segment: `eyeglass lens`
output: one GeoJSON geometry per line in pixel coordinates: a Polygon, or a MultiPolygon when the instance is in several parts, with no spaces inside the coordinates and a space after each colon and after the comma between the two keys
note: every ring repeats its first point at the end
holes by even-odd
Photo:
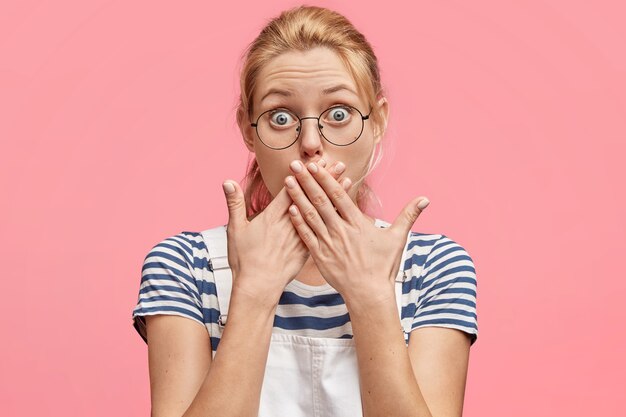
{"type": "MultiPolygon", "coordinates": [[[[357,109],[347,106],[334,106],[323,112],[319,118],[319,130],[326,139],[336,145],[347,145],[355,141],[360,135],[363,129],[363,119],[361,114],[357,109]]],[[[283,148],[289,146],[296,140],[301,129],[301,122],[294,113],[286,109],[273,109],[262,114],[257,121],[257,132],[261,141],[271,148],[283,148]]]]}

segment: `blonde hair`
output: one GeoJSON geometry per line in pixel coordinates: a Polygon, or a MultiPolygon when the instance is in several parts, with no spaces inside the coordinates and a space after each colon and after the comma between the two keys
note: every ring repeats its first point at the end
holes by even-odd
{"type": "MultiPolygon", "coordinates": [[[[385,116],[376,104],[378,99],[383,93],[377,59],[370,44],[348,19],[336,12],[325,8],[303,5],[284,11],[277,17],[269,21],[254,41],[250,43],[242,55],[243,63],[240,76],[240,95],[236,113],[237,123],[242,133],[253,114],[253,99],[257,77],[263,67],[273,58],[287,51],[304,51],[317,47],[327,47],[336,53],[348,69],[357,86],[358,94],[365,97],[373,107],[370,117],[376,130],[374,135],[383,135],[386,127],[385,116]]],[[[243,181],[245,199],[248,217],[254,217],[271,202],[272,197],[262,178],[256,158],[253,158],[243,181]]],[[[368,169],[362,178],[353,182],[352,188],[359,186],[356,200],[358,207],[365,213],[369,208],[369,200],[375,199],[380,202],[368,184],[364,180],[382,158],[382,146],[373,165],[375,149],[372,153],[368,169]]],[[[382,145],[382,140],[377,143],[382,145]]]]}

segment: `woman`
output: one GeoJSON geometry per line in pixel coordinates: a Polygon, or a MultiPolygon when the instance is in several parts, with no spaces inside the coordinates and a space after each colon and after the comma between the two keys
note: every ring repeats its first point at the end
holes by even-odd
{"type": "Polygon", "coordinates": [[[270,22],[248,49],[241,75],[241,98],[236,117],[246,146],[255,156],[244,190],[233,180],[223,182],[230,217],[227,225],[196,232],[184,232],[159,242],[145,258],[138,304],[133,312],[134,326],[148,344],[152,408],[152,416],[445,416],[461,415],[470,347],[477,337],[475,272],[472,260],[462,247],[446,236],[411,232],[412,226],[429,201],[422,197],[410,202],[392,224],[365,214],[370,191],[364,180],[373,167],[375,148],[383,142],[389,106],[383,95],[376,58],[368,42],[341,14],[319,7],[300,7],[285,12],[270,22]]]}

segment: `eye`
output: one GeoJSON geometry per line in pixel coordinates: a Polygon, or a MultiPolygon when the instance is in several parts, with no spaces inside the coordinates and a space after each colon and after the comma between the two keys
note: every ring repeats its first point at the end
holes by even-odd
{"type": "Polygon", "coordinates": [[[271,123],[279,127],[283,127],[292,125],[297,120],[293,114],[286,110],[282,109],[278,109],[273,111],[269,113],[271,123]]]}
{"type": "Polygon", "coordinates": [[[353,114],[353,110],[349,107],[345,106],[334,107],[330,108],[327,112],[327,121],[331,123],[341,123],[345,122],[350,119],[353,114]]]}

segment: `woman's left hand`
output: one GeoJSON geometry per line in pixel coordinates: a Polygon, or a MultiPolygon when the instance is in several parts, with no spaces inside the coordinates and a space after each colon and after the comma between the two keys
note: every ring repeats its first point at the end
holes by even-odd
{"type": "Polygon", "coordinates": [[[346,300],[373,301],[389,295],[398,272],[400,262],[408,234],[416,220],[428,203],[426,197],[418,197],[411,201],[389,228],[378,228],[363,214],[344,189],[328,171],[313,162],[306,167],[299,161],[295,161],[290,165],[297,182],[291,176],[286,178],[285,183],[288,192],[294,202],[290,209],[292,222],[302,240],[306,245],[320,272],[327,282],[337,290],[346,300]],[[299,164],[300,172],[295,169],[299,164]]]}

